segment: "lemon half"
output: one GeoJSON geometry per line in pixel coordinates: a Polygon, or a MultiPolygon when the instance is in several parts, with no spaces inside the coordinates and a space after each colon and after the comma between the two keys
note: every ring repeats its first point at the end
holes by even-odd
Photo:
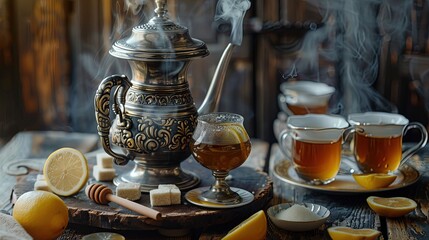
{"type": "Polygon", "coordinates": [[[333,240],[374,240],[378,238],[381,234],[381,232],[377,230],[367,228],[359,229],[349,228],[351,227],[336,226],[338,227],[331,227],[327,229],[328,232],[330,236],[333,240]]]}
{"type": "Polygon", "coordinates": [[[417,203],[413,200],[408,198],[402,197],[395,197],[387,198],[381,197],[371,196],[367,198],[367,202],[370,208],[380,216],[391,217],[398,217],[407,214],[412,211],[417,207],[417,203]]]}
{"type": "Polygon", "coordinates": [[[235,240],[248,239],[261,240],[265,239],[266,235],[267,227],[267,221],[265,213],[263,210],[259,210],[259,211],[252,215],[248,218],[242,222],[230,231],[228,233],[222,240],[235,240]]]}
{"type": "Polygon", "coordinates": [[[61,148],[50,154],[46,161],[45,160],[43,171],[44,177],[51,191],[62,196],[69,196],[77,193],[83,188],[88,179],[89,175],[88,165],[87,160],[83,154],[78,150],[71,148],[61,148]]]}
{"type": "Polygon", "coordinates": [[[387,174],[381,173],[370,173],[368,174],[354,174],[352,175],[354,179],[358,184],[366,189],[370,189],[368,190],[383,188],[387,187],[394,182],[397,177],[396,175],[387,174]]]}

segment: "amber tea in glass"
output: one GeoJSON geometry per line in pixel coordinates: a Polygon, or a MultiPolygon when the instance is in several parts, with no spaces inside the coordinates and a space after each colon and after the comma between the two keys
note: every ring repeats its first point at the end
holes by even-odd
{"type": "Polygon", "coordinates": [[[324,180],[334,179],[337,174],[341,161],[341,157],[342,139],[338,138],[337,140],[325,142],[307,141],[294,140],[292,143],[292,159],[295,165],[295,169],[301,178],[310,180],[317,179],[324,180]]]}
{"type": "Polygon", "coordinates": [[[321,114],[309,114],[305,115],[294,115],[289,117],[287,121],[288,128],[281,132],[279,138],[279,145],[286,158],[292,162],[297,175],[308,183],[317,185],[322,184],[327,184],[335,180],[335,178],[340,168],[342,147],[344,142],[351,130],[346,120],[340,116],[321,114]]]}
{"type": "Polygon", "coordinates": [[[356,132],[354,141],[355,145],[355,155],[357,162],[361,169],[367,172],[385,173],[394,171],[398,168],[401,162],[402,158],[402,136],[375,137],[370,135],[363,132],[356,132]]]}
{"type": "Polygon", "coordinates": [[[303,105],[299,105],[287,104],[288,109],[294,114],[297,115],[302,115],[310,113],[323,114],[327,113],[328,111],[328,107],[327,103],[323,105],[309,106],[303,105]]]}
{"type": "Polygon", "coordinates": [[[428,138],[428,134],[425,126],[417,122],[409,122],[409,120],[400,114],[381,112],[367,112],[363,113],[355,113],[348,116],[349,123],[356,129],[355,134],[353,148],[356,161],[360,170],[365,173],[390,173],[396,170],[418,151],[426,145],[428,138]],[[420,142],[414,142],[407,150],[402,148],[403,137],[411,129],[417,129],[420,133],[420,142]]]}
{"type": "Polygon", "coordinates": [[[237,114],[231,113],[210,113],[198,117],[197,127],[194,132],[190,145],[191,152],[197,162],[212,171],[215,178],[215,184],[211,186],[208,190],[203,192],[199,197],[201,200],[221,204],[235,204],[241,201],[240,195],[232,191],[226,182],[224,177],[228,176],[230,170],[237,168],[245,162],[249,155],[251,150],[251,144],[247,133],[243,125],[243,117],[237,114]]]}

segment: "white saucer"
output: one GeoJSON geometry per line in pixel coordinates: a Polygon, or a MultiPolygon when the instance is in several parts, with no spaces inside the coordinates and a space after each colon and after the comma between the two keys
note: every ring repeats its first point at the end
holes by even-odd
{"type": "Polygon", "coordinates": [[[198,206],[210,208],[233,208],[241,206],[248,204],[252,202],[254,198],[253,194],[243,189],[231,187],[231,190],[237,193],[242,199],[242,201],[238,203],[225,205],[227,204],[219,204],[205,201],[201,200],[198,198],[201,193],[209,189],[209,187],[205,186],[207,187],[202,187],[191,190],[185,194],[185,197],[187,201],[198,206]]]}
{"type": "Polygon", "coordinates": [[[406,164],[402,166],[396,171],[394,173],[397,177],[395,181],[390,185],[388,187],[376,189],[366,189],[358,185],[353,178],[351,173],[342,172],[338,173],[334,181],[325,185],[313,185],[305,181],[298,176],[291,162],[287,160],[285,160],[277,163],[274,167],[273,173],[276,177],[285,182],[293,185],[315,190],[333,193],[345,193],[349,194],[356,193],[368,193],[389,191],[406,187],[416,182],[420,177],[420,173],[415,168],[410,165],[406,164]]]}

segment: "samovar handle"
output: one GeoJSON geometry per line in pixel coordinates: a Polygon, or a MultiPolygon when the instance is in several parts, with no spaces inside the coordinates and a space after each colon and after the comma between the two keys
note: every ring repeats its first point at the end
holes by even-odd
{"type": "Polygon", "coordinates": [[[100,137],[101,143],[105,151],[114,158],[115,163],[119,165],[125,165],[129,160],[133,158],[132,156],[127,156],[113,152],[113,151],[110,145],[109,134],[111,126],[111,120],[109,116],[110,110],[110,102],[111,92],[114,87],[117,86],[114,95],[114,102],[112,105],[113,110],[118,117],[120,123],[124,118],[124,111],[125,97],[124,95],[132,84],[129,80],[125,75],[113,75],[103,79],[98,88],[95,95],[94,101],[95,113],[97,125],[97,130],[100,137]]]}

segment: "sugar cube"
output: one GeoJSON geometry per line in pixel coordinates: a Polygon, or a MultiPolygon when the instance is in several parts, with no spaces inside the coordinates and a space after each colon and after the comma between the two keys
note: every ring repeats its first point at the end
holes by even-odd
{"type": "Polygon", "coordinates": [[[178,189],[178,187],[174,184],[160,184],[159,186],[158,184],[158,189],[171,189],[173,188],[178,189]]]}
{"type": "Polygon", "coordinates": [[[97,165],[104,168],[113,168],[113,157],[109,155],[106,153],[99,153],[96,155],[97,165]]]}
{"type": "Polygon", "coordinates": [[[181,204],[181,190],[180,192],[179,188],[171,188],[170,190],[170,194],[171,204],[181,204]]]}
{"type": "Polygon", "coordinates": [[[37,174],[36,181],[42,180],[46,180],[45,179],[43,174],[37,174]]]}
{"type": "Polygon", "coordinates": [[[150,202],[152,206],[164,206],[171,205],[170,192],[170,190],[168,189],[153,189],[151,190],[150,191],[150,202]]]}
{"type": "Polygon", "coordinates": [[[180,204],[181,202],[181,192],[179,188],[174,184],[160,184],[159,186],[158,184],[158,189],[165,190],[169,192],[170,204],[180,204]]]}
{"type": "Polygon", "coordinates": [[[51,191],[46,181],[44,180],[36,180],[34,184],[34,190],[40,190],[47,191],[51,191]]]}
{"type": "Polygon", "coordinates": [[[93,174],[94,178],[98,181],[109,181],[113,180],[116,174],[116,172],[114,168],[104,168],[97,165],[93,166],[93,174]]]}
{"type": "Polygon", "coordinates": [[[160,184],[159,186],[158,184],[158,189],[166,189],[170,190],[170,194],[171,204],[180,204],[181,202],[181,192],[179,188],[174,184],[160,184]]]}
{"type": "Polygon", "coordinates": [[[134,201],[137,200],[141,198],[141,194],[140,185],[139,183],[119,183],[117,187],[116,188],[116,195],[123,198],[134,201]]]}

